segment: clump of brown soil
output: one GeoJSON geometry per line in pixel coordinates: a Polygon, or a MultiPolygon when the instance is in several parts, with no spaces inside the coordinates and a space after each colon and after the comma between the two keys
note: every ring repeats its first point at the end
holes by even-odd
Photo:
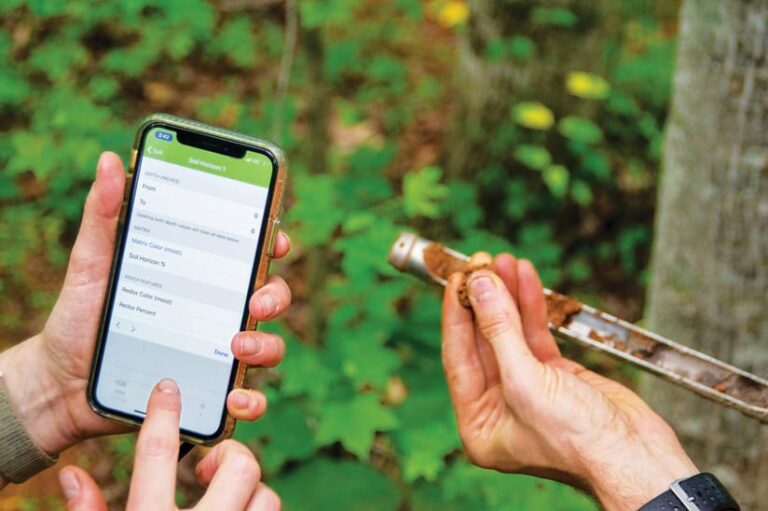
{"type": "Polygon", "coordinates": [[[557,327],[565,325],[570,318],[581,310],[582,304],[577,300],[571,297],[553,292],[546,297],[548,312],[547,314],[549,323],[557,327]]]}
{"type": "Polygon", "coordinates": [[[424,248],[424,261],[425,265],[430,272],[441,279],[447,280],[453,273],[461,273],[464,277],[464,281],[459,289],[459,301],[465,307],[469,308],[470,304],[466,281],[467,277],[472,273],[481,269],[492,269],[492,265],[488,264],[471,264],[463,260],[456,258],[444,250],[444,246],[438,243],[433,243],[424,248]]]}
{"type": "MultiPolygon", "coordinates": [[[[466,278],[472,273],[481,269],[492,269],[492,265],[488,264],[473,265],[463,260],[457,258],[445,251],[445,247],[438,243],[431,243],[424,250],[424,263],[427,269],[434,275],[446,281],[453,273],[462,273],[465,278],[464,282],[459,289],[459,302],[466,307],[471,307],[466,283],[466,278]]],[[[576,299],[554,292],[546,297],[548,309],[548,316],[549,322],[558,327],[564,325],[569,318],[581,310],[581,303],[576,299]]]]}
{"type": "Polygon", "coordinates": [[[763,408],[768,408],[768,392],[766,388],[749,379],[737,374],[731,374],[723,380],[713,385],[709,385],[715,390],[722,393],[727,394],[750,404],[763,408]]]}
{"type": "Polygon", "coordinates": [[[590,329],[588,336],[589,338],[597,341],[612,347],[621,351],[627,351],[627,343],[619,339],[617,335],[612,333],[604,334],[594,329],[590,329]]]}
{"type": "Polygon", "coordinates": [[[446,281],[454,273],[460,272],[463,273],[467,270],[468,263],[451,255],[444,250],[444,246],[438,243],[432,243],[424,249],[424,261],[425,265],[430,272],[446,281]]]}

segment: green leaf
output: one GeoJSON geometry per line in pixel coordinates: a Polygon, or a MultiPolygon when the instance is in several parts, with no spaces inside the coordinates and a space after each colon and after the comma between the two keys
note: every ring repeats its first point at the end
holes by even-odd
{"type": "Polygon", "coordinates": [[[315,448],[314,436],[308,424],[308,419],[295,401],[283,399],[276,403],[270,402],[268,413],[257,422],[239,421],[234,434],[236,440],[246,443],[250,443],[256,440],[262,440],[267,444],[262,451],[259,460],[267,471],[273,472],[280,468],[287,461],[304,459],[312,454],[315,448]]]}
{"type": "Polygon", "coordinates": [[[339,196],[344,197],[344,203],[352,210],[366,208],[394,197],[392,186],[386,176],[386,170],[392,163],[396,153],[394,145],[385,144],[381,147],[374,147],[367,145],[360,146],[346,158],[346,168],[344,174],[337,178],[337,192],[339,196]]]}
{"type": "Polygon", "coordinates": [[[567,116],[560,120],[558,124],[558,131],[565,137],[577,142],[587,144],[595,144],[601,141],[603,137],[603,132],[596,124],[589,120],[581,117],[573,116],[567,116]]]}
{"type": "Polygon", "coordinates": [[[536,47],[535,43],[530,38],[523,36],[514,36],[508,43],[509,50],[514,56],[524,60],[526,60],[532,57],[535,51],[536,47]]]}
{"type": "Polygon", "coordinates": [[[36,48],[28,60],[28,64],[31,68],[42,72],[49,76],[51,80],[58,81],[73,73],[88,60],[88,55],[85,49],[78,43],[74,41],[65,40],[66,42],[56,39],[54,39],[36,48]]]}
{"type": "Polygon", "coordinates": [[[586,150],[582,152],[581,159],[581,166],[586,172],[602,181],[607,182],[611,180],[611,165],[606,155],[601,151],[588,146],[586,150]]]}
{"type": "Polygon", "coordinates": [[[285,511],[394,511],[397,507],[399,500],[398,492],[394,484],[383,475],[370,467],[348,461],[332,461],[321,458],[273,481],[272,485],[282,499],[285,511]]]}
{"type": "Polygon", "coordinates": [[[362,47],[359,41],[355,40],[342,40],[329,42],[326,49],[324,68],[325,73],[329,80],[335,82],[339,81],[343,77],[345,73],[351,73],[357,70],[356,64],[360,61],[360,54],[362,47]]]}
{"type": "Polygon", "coordinates": [[[21,173],[25,171],[33,171],[39,178],[47,178],[58,165],[57,159],[45,157],[45,155],[56,154],[56,149],[50,136],[22,131],[14,131],[10,136],[14,154],[6,166],[5,171],[12,175],[21,173]]]}
{"type": "Polygon", "coordinates": [[[359,212],[352,212],[343,224],[343,230],[345,234],[351,234],[368,229],[373,226],[377,219],[375,215],[367,211],[363,211],[359,212]]]}
{"type": "Polygon", "coordinates": [[[398,423],[397,418],[391,410],[380,403],[377,395],[369,393],[356,396],[350,400],[325,403],[318,413],[318,426],[316,434],[316,441],[321,445],[326,445],[338,441],[349,451],[362,459],[367,459],[375,437],[376,432],[388,431],[396,427],[398,423]]]}
{"type": "Polygon", "coordinates": [[[597,511],[597,506],[591,499],[566,485],[529,476],[508,474],[476,467],[464,462],[456,462],[451,468],[443,483],[445,495],[451,500],[463,497],[482,500],[488,508],[497,511],[544,510],[551,511],[597,511]]]}
{"type": "Polygon", "coordinates": [[[445,496],[442,482],[432,483],[427,483],[423,481],[419,481],[414,486],[411,496],[411,509],[419,511],[470,511],[483,510],[488,509],[486,505],[480,498],[470,499],[460,496],[450,499],[445,496]]]}
{"type": "Polygon", "coordinates": [[[296,238],[300,240],[304,246],[311,247],[330,241],[332,233],[343,219],[344,213],[337,203],[336,183],[334,177],[330,175],[297,174],[293,176],[294,192],[295,196],[300,198],[289,211],[287,219],[298,223],[295,227],[296,238]]]}
{"type": "Polygon", "coordinates": [[[453,425],[453,421],[449,418],[448,420],[434,420],[425,422],[421,427],[414,426],[400,429],[396,435],[396,441],[403,454],[403,476],[406,481],[410,482],[422,477],[429,481],[434,481],[445,466],[444,457],[460,447],[460,443],[457,431],[453,425]]]}
{"type": "Polygon", "coordinates": [[[506,55],[507,46],[504,39],[498,38],[494,38],[487,43],[485,50],[485,56],[489,61],[494,62],[498,62],[504,59],[506,55]]]}
{"type": "Polygon", "coordinates": [[[426,167],[417,172],[412,172],[405,175],[403,179],[403,204],[405,214],[409,217],[413,217],[424,216],[432,218],[439,216],[439,202],[447,196],[448,192],[448,188],[439,182],[442,175],[442,170],[438,167],[426,167]]]}
{"type": "Polygon", "coordinates": [[[574,180],[574,181],[571,187],[571,196],[579,205],[583,206],[587,206],[592,203],[593,197],[592,192],[589,185],[585,182],[580,180],[574,180]]]}
{"type": "Polygon", "coordinates": [[[486,45],[485,54],[486,58],[492,62],[498,62],[506,58],[511,55],[511,56],[524,61],[530,59],[534,54],[536,47],[534,42],[528,37],[518,35],[509,39],[497,38],[493,39],[486,45]]]}
{"type": "Polygon", "coordinates": [[[534,206],[536,199],[530,192],[530,188],[523,179],[517,178],[513,178],[508,180],[506,187],[505,211],[510,219],[515,220],[519,220],[523,218],[530,209],[534,206]]]}
{"type": "Polygon", "coordinates": [[[450,218],[461,232],[466,232],[474,228],[482,218],[482,211],[477,198],[477,192],[475,186],[468,182],[455,179],[447,182],[448,194],[441,204],[441,217],[450,218]],[[457,215],[456,211],[461,211],[461,214],[457,215]]]}
{"type": "Polygon", "coordinates": [[[571,11],[566,9],[560,8],[536,7],[533,11],[531,17],[534,22],[541,25],[548,25],[569,28],[575,26],[579,20],[578,16],[571,11]]]}
{"type": "Polygon", "coordinates": [[[0,74],[0,105],[17,105],[25,100],[31,89],[26,81],[19,77],[8,74],[0,74]]]}
{"type": "Polygon", "coordinates": [[[321,350],[310,347],[289,339],[285,339],[287,356],[280,366],[280,373],[282,377],[281,392],[286,396],[295,396],[303,394],[307,394],[317,399],[321,399],[327,396],[332,384],[340,378],[337,370],[326,361],[327,355],[321,350]]]}
{"type": "Polygon", "coordinates": [[[545,147],[538,145],[527,145],[523,144],[516,147],[514,153],[515,158],[520,162],[532,169],[538,170],[542,170],[551,164],[552,160],[551,154],[545,147]]]}
{"type": "Polygon", "coordinates": [[[568,262],[567,272],[571,279],[578,281],[584,281],[588,279],[591,275],[591,268],[588,262],[584,260],[580,259],[573,259],[568,262]]]}
{"type": "Polygon", "coordinates": [[[30,10],[39,17],[50,17],[65,14],[67,9],[68,2],[65,0],[28,0],[27,4],[30,10]]]}
{"type": "Polygon", "coordinates": [[[408,69],[401,59],[386,55],[376,55],[368,62],[365,69],[369,79],[384,85],[388,93],[396,95],[405,93],[408,76],[408,69]]]}
{"type": "Polygon", "coordinates": [[[409,17],[414,21],[421,21],[423,17],[424,12],[424,8],[421,2],[417,0],[395,0],[394,4],[408,14],[409,17]]]}
{"type": "Polygon", "coordinates": [[[346,0],[302,0],[299,4],[301,22],[304,27],[309,28],[315,28],[333,25],[344,25],[351,22],[354,11],[354,1],[346,0]]]}
{"type": "Polygon", "coordinates": [[[111,76],[99,75],[91,79],[88,85],[88,89],[93,97],[98,100],[105,100],[110,98],[118,92],[120,86],[117,80],[111,76]]]}
{"type": "MultiPolygon", "coordinates": [[[[408,311],[404,324],[409,325],[408,331],[400,332],[395,337],[401,339],[410,347],[417,343],[433,348],[437,354],[441,345],[439,332],[442,303],[436,294],[425,290],[420,293],[413,289],[409,289],[408,295],[412,304],[408,311]]],[[[402,418],[403,406],[397,410],[399,415],[402,418]]],[[[410,402],[413,397],[412,395],[406,404],[410,402]]]]}
{"type": "Polygon", "coordinates": [[[394,269],[386,262],[386,255],[402,227],[393,223],[389,217],[379,217],[375,223],[371,223],[368,228],[339,238],[334,244],[334,248],[343,254],[341,265],[345,275],[364,287],[371,285],[376,277],[377,273],[393,275],[394,269]]]}
{"type": "Polygon", "coordinates": [[[617,243],[621,266],[627,273],[632,274],[638,270],[638,263],[636,254],[638,246],[646,246],[650,244],[650,230],[648,226],[644,225],[630,226],[622,230],[617,239],[617,243]]]}
{"type": "Polygon", "coordinates": [[[0,13],[5,13],[9,12],[22,5],[26,3],[26,0],[5,0],[0,3],[0,13]]]}
{"type": "Polygon", "coordinates": [[[339,358],[343,374],[355,383],[357,388],[362,388],[366,386],[373,386],[380,389],[385,388],[390,375],[399,365],[399,359],[394,352],[381,345],[374,336],[358,336],[354,331],[343,338],[336,336],[329,342],[329,348],[333,350],[334,355],[339,358]]]}
{"type": "Polygon", "coordinates": [[[470,232],[462,239],[456,243],[456,249],[464,253],[471,253],[481,247],[486,251],[492,254],[496,254],[504,252],[513,252],[513,247],[511,241],[483,230],[478,229],[470,232]]]}
{"type": "Polygon", "coordinates": [[[238,16],[225,24],[220,30],[219,35],[211,40],[211,49],[214,53],[219,54],[226,55],[232,62],[241,67],[246,68],[253,65],[257,55],[256,50],[256,42],[253,33],[253,28],[251,20],[245,16],[238,16]]]}
{"type": "Polygon", "coordinates": [[[570,175],[568,169],[562,165],[551,165],[543,170],[542,175],[542,179],[552,194],[556,197],[560,198],[564,197],[568,190],[569,180],[570,175]]]}
{"type": "Polygon", "coordinates": [[[143,71],[160,57],[164,46],[160,35],[154,32],[142,33],[142,39],[131,46],[124,48],[118,48],[108,53],[102,60],[102,69],[124,74],[130,77],[138,77],[143,71]]]}

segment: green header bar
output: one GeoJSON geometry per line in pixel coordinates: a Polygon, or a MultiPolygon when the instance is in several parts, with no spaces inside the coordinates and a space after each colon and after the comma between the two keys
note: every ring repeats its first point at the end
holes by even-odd
{"type": "Polygon", "coordinates": [[[191,169],[236,180],[250,184],[268,188],[270,184],[273,170],[272,161],[266,156],[257,152],[247,151],[244,157],[240,159],[182,144],[177,141],[175,132],[162,128],[152,128],[144,139],[143,156],[182,166],[191,169]]]}

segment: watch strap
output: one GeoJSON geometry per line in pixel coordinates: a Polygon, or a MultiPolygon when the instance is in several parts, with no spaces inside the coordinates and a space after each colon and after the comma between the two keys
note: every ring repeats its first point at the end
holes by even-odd
{"type": "Polygon", "coordinates": [[[715,476],[709,473],[700,473],[689,478],[678,480],[673,483],[667,491],[656,497],[642,507],[637,511],[740,511],[740,506],[715,476]]]}
{"type": "Polygon", "coordinates": [[[56,463],[58,457],[52,457],[35,445],[23,425],[16,416],[6,392],[1,372],[0,375],[0,474],[8,481],[15,483],[20,483],[56,463]]]}

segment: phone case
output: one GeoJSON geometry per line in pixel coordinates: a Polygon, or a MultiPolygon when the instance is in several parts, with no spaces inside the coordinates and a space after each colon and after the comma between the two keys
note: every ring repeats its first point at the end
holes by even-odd
{"type": "MultiPolygon", "coordinates": [[[[287,164],[283,151],[273,143],[254,137],[169,114],[158,113],[145,118],[137,131],[132,148],[123,202],[118,222],[116,241],[108,288],[105,297],[111,296],[116,269],[117,255],[123,248],[122,243],[128,204],[133,185],[133,177],[142,134],[156,124],[162,124],[212,136],[226,140],[264,149],[274,155],[277,165],[273,198],[268,215],[263,248],[258,262],[253,284],[254,291],[265,284],[279,230],[282,202],[287,172],[287,164]]],[[[100,341],[94,351],[87,393],[88,404],[99,415],[140,428],[141,422],[110,413],[100,408],[93,398],[96,364],[102,347],[100,341]]],[[[237,421],[227,413],[225,425],[220,435],[211,439],[203,439],[185,434],[181,436],[182,440],[199,445],[213,445],[232,435],[237,421]]],[[[236,360],[235,376],[232,388],[243,387],[247,366],[236,360]]],[[[101,339],[105,328],[107,300],[105,301],[97,339],[101,339]]],[[[256,320],[249,315],[246,328],[255,331],[257,324],[256,320]]]]}

